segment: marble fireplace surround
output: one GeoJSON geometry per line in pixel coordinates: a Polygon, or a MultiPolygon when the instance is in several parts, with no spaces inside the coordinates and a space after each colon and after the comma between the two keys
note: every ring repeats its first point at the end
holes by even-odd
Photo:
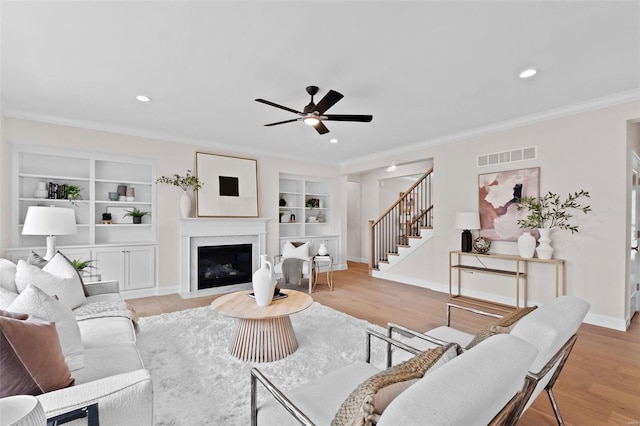
{"type": "MultiPolygon", "coordinates": [[[[191,294],[198,292],[197,266],[197,247],[202,246],[208,246],[238,244],[252,244],[252,271],[259,269],[259,255],[266,252],[266,227],[267,219],[259,218],[185,218],[180,220],[180,250],[181,256],[180,265],[180,293],[191,294]]],[[[233,286],[224,286],[229,287],[228,292],[233,286]]]]}

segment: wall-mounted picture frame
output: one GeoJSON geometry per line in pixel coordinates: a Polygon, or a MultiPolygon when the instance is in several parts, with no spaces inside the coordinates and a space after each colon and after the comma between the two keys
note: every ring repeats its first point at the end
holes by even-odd
{"type": "Polygon", "coordinates": [[[526,210],[517,211],[517,199],[524,197],[535,197],[539,196],[540,167],[522,169],[487,173],[478,175],[480,227],[480,236],[496,241],[516,241],[523,231],[518,225],[517,221],[526,217],[526,210]]]}
{"type": "Polygon", "coordinates": [[[219,155],[196,151],[195,168],[196,175],[203,185],[196,193],[196,213],[198,217],[258,217],[259,213],[258,208],[257,160],[237,157],[219,155]]]}

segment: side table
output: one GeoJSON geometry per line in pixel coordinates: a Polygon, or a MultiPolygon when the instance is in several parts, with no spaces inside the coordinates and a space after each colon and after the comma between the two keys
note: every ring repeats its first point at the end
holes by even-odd
{"type": "Polygon", "coordinates": [[[313,257],[314,266],[314,289],[318,282],[319,268],[324,265],[328,267],[327,272],[327,284],[331,292],[333,289],[333,267],[332,269],[333,261],[331,255],[317,255],[313,257]]]}

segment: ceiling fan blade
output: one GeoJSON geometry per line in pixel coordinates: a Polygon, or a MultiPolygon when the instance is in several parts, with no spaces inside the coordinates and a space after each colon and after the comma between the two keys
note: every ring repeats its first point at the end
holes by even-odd
{"type": "Polygon", "coordinates": [[[300,112],[295,110],[278,104],[262,99],[255,99],[255,101],[281,109],[300,115],[304,114],[300,112]]]}
{"type": "Polygon", "coordinates": [[[318,124],[317,124],[313,126],[321,136],[323,134],[329,133],[329,129],[321,122],[323,121],[319,121],[318,124]]]}
{"type": "Polygon", "coordinates": [[[342,94],[331,89],[317,104],[315,110],[321,114],[322,114],[334,105],[343,98],[342,94]]]}
{"type": "Polygon", "coordinates": [[[333,121],[340,121],[361,122],[368,122],[372,121],[372,115],[351,115],[331,114],[323,117],[324,120],[333,121]]]}
{"type": "Polygon", "coordinates": [[[296,119],[292,119],[278,122],[273,123],[265,124],[265,126],[273,126],[288,123],[298,121],[302,119],[298,118],[294,118],[296,119]]]}

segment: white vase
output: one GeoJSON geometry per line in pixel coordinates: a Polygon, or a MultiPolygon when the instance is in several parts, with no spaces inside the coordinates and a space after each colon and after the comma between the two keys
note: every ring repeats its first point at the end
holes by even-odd
{"type": "Polygon", "coordinates": [[[267,306],[271,304],[274,293],[275,286],[275,282],[273,279],[273,271],[272,264],[267,261],[267,255],[261,255],[260,257],[261,267],[254,273],[252,282],[255,299],[258,306],[267,306]]]}
{"type": "Polygon", "coordinates": [[[542,228],[537,230],[540,234],[539,245],[536,250],[539,259],[551,259],[554,250],[550,244],[551,241],[550,236],[551,228],[542,228]]]}
{"type": "Polygon", "coordinates": [[[524,232],[517,240],[520,257],[525,258],[532,258],[534,254],[536,247],[536,240],[530,232],[524,232]]]}
{"type": "Polygon", "coordinates": [[[325,243],[321,243],[318,249],[317,255],[324,256],[328,254],[328,250],[326,245],[325,243]]]}
{"type": "Polygon", "coordinates": [[[183,191],[183,192],[180,199],[180,207],[181,213],[183,218],[187,218],[191,216],[192,200],[187,191],[183,191]]]}

